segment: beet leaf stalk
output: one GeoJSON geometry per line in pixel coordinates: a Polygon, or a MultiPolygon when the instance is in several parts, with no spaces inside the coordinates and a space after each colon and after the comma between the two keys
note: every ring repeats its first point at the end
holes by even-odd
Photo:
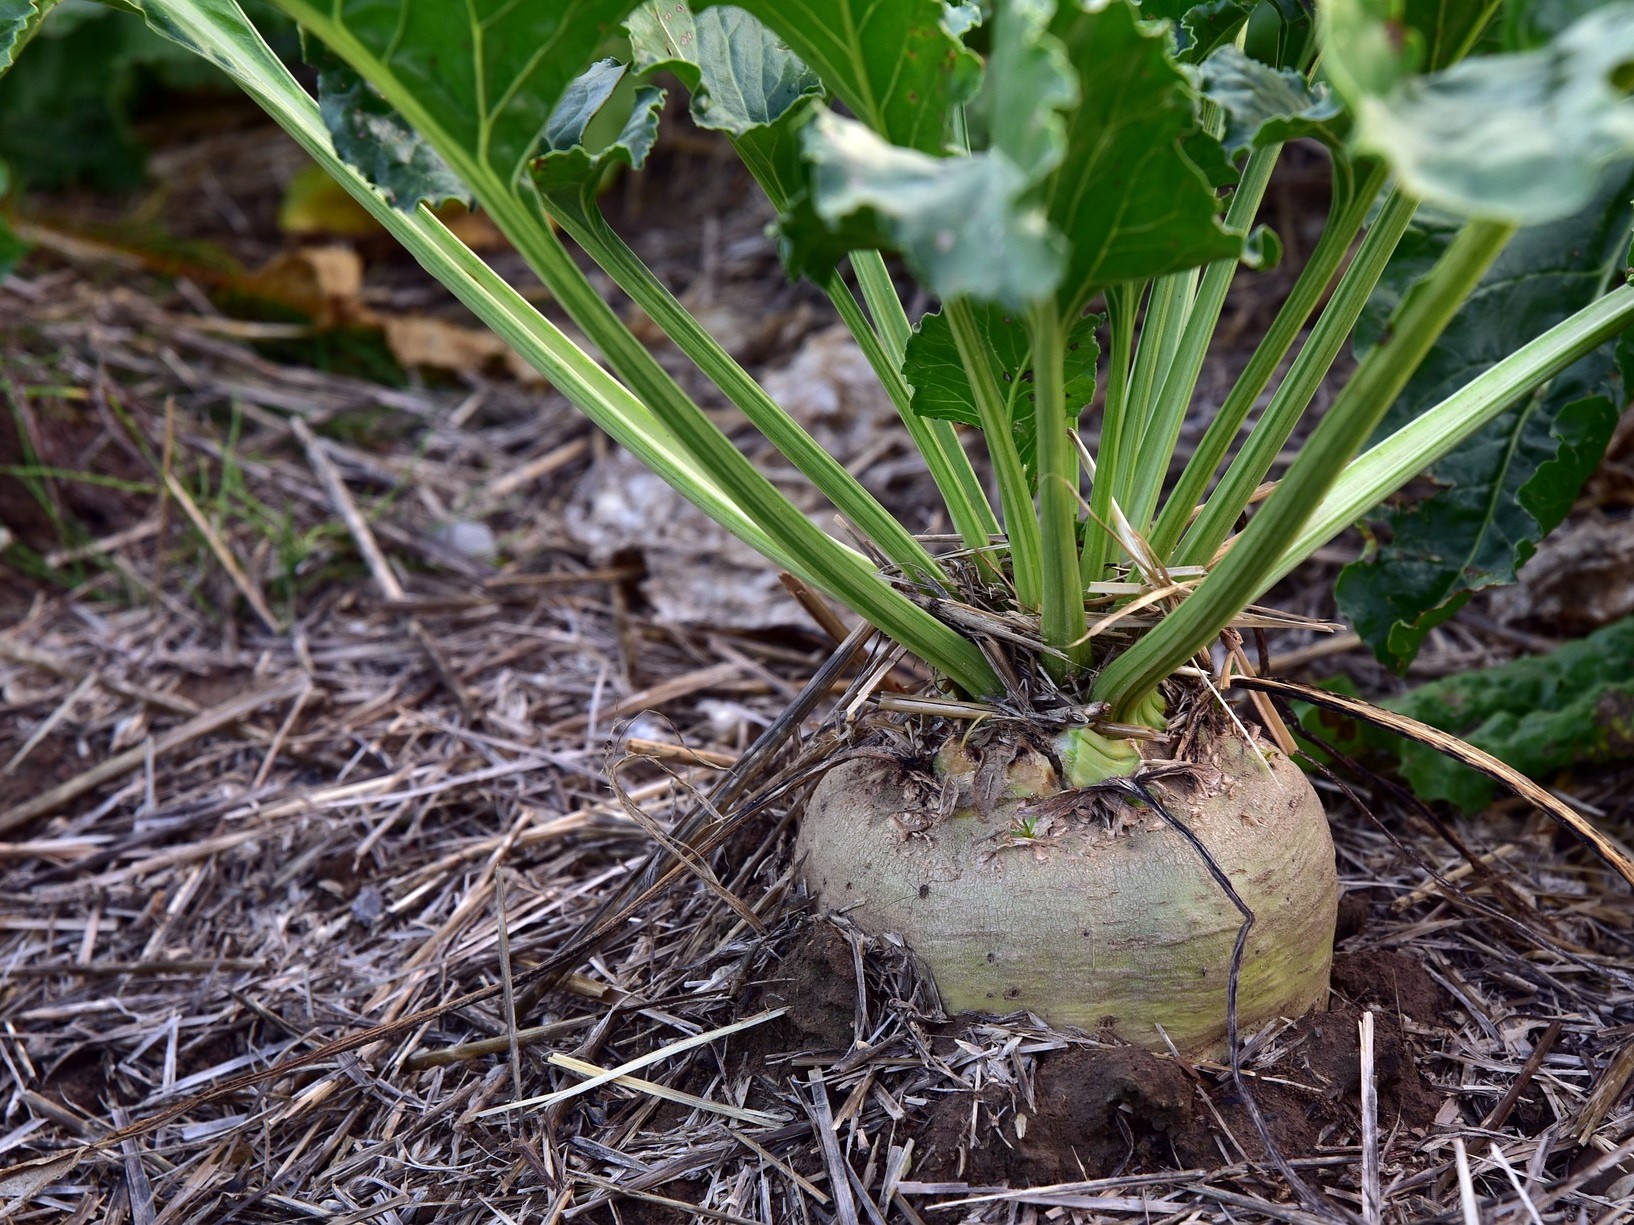
{"type": "MultiPolygon", "coordinates": [[[[1448,462],[1528,397],[1540,404],[1607,352],[1634,309],[1603,277],[1596,292],[1530,311],[1541,324],[1463,369],[1412,421],[1396,406],[1469,335],[1464,322],[1507,268],[1553,241],[1571,250],[1570,217],[1618,190],[1634,127],[1618,71],[1634,53],[1634,3],[1605,3],[1559,31],[1506,26],[1507,50],[1473,55],[1492,7],[1339,0],[1283,10],[1272,33],[1174,5],[1175,23],[1148,20],[1131,0],[998,0],[990,10],[939,1],[479,0],[458,7],[403,0],[275,0],[302,25],[318,84],[313,98],[271,53],[233,0],[144,0],[124,5],[234,78],[428,268],[589,417],[724,527],[928,662],[952,689],[977,700],[1001,697],[1006,686],[970,630],[936,613],[973,573],[1005,611],[1035,619],[1052,690],[1123,723],[1156,717],[1155,695],[1281,576],[1431,464],[1448,462]],[[696,124],[722,134],[769,200],[785,267],[820,287],[867,357],[939,491],[970,568],[920,539],[933,522],[904,523],[782,408],[640,259],[600,211],[599,190],[611,174],[640,172],[657,141],[666,81],[680,81],[696,124]],[[1334,187],[1327,226],[1266,334],[1218,408],[1198,395],[1236,276],[1275,263],[1280,245],[1258,216],[1281,157],[1296,142],[1322,149],[1334,187]],[[872,558],[825,531],[760,471],[650,353],[588,279],[566,242],[579,246],[830,505],[872,558]],[[456,195],[487,211],[588,342],[573,341],[436,221],[428,208],[456,195]],[[1371,347],[1314,430],[1301,422],[1357,327],[1373,328],[1371,347]],[[1146,611],[1152,629],[1095,641],[1120,600],[1146,611]],[[912,319],[886,256],[897,258],[931,308],[912,319]],[[1307,437],[1267,498],[1262,485],[1301,430],[1307,437]]],[[[1557,455],[1528,453],[1536,501],[1556,504],[1598,434],[1572,435],[1582,412],[1561,417],[1557,455]]],[[[0,34],[8,57],[37,29],[49,1],[0,34]]]]}

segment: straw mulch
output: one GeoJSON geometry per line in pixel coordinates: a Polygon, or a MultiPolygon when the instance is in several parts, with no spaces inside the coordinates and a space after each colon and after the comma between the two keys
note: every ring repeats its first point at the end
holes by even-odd
{"type": "MultiPolygon", "coordinates": [[[[6,388],[27,456],[0,504],[21,545],[0,598],[0,1059],[7,1080],[0,1143],[12,1220],[62,1222],[1053,1221],[1621,1221],[1634,1194],[1634,909],[1610,872],[1533,815],[1507,805],[1445,839],[1426,815],[1370,779],[1329,788],[1346,897],[1332,1011],[1248,1037],[1245,1102],[1223,1066],[1180,1064],[1018,1017],[946,1019],[904,950],[809,911],[787,854],[800,793],[759,770],[718,813],[707,797],[832,654],[817,629],[743,633],[658,625],[643,599],[637,555],[592,565],[562,533],[563,503],[601,444],[559,399],[472,375],[455,390],[393,389],[261,358],[186,292],[96,263],[40,260],[0,290],[6,388]],[[643,863],[679,826],[723,835],[669,889],[583,946],[586,919],[637,886],[643,863]],[[446,530],[478,520],[498,531],[498,564],[446,530]],[[566,952],[572,972],[539,995],[528,974],[566,952]]],[[[777,741],[771,766],[818,761],[855,666],[777,741]]],[[[1587,779],[1574,798],[1615,836],[1630,809],[1623,778],[1587,779]]],[[[1436,652],[1501,651],[1490,636],[1453,628],[1436,652]]],[[[1289,602],[1319,604],[1315,579],[1289,602]]]]}

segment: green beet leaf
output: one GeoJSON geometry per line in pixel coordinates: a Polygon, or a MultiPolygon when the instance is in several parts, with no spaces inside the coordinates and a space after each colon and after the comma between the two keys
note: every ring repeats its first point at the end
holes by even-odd
{"type": "Polygon", "coordinates": [[[774,205],[781,211],[805,191],[805,175],[801,162],[800,129],[809,118],[810,104],[824,94],[821,80],[769,29],[744,10],[722,5],[693,14],[680,0],[653,0],[635,11],[627,22],[635,71],[646,76],[662,70],[676,75],[691,93],[691,117],[701,127],[723,132],[774,205]]]}
{"type": "Polygon", "coordinates": [[[319,108],[339,155],[374,184],[395,207],[409,211],[423,201],[435,207],[451,200],[471,204],[471,192],[429,144],[353,69],[314,38],[303,39],[305,59],[316,72],[319,108]]]}
{"type": "Polygon", "coordinates": [[[1028,199],[1033,186],[1016,163],[999,151],[942,158],[886,143],[865,126],[822,109],[805,131],[805,151],[812,173],[811,214],[818,226],[809,225],[803,208],[781,219],[780,232],[798,268],[820,276],[851,249],[890,248],[900,251],[929,289],[943,299],[966,296],[1019,309],[1055,290],[1066,256],[1065,241],[1048,223],[1041,207],[1028,199]]]}
{"type": "Polygon", "coordinates": [[[637,169],[643,164],[656,139],[664,92],[652,86],[640,86],[623,103],[623,117],[613,137],[601,143],[590,134],[615,96],[627,70],[614,59],[597,62],[569,86],[547,124],[542,154],[530,163],[530,174],[535,187],[557,208],[586,220],[595,208],[595,192],[608,168],[618,163],[637,169]]]}
{"type": "MultiPolygon", "coordinates": [[[[514,189],[559,100],[630,9],[632,0],[472,0],[467,4],[413,3],[408,0],[340,0],[323,6],[307,0],[277,0],[282,8],[364,74],[398,113],[448,157],[460,178],[473,186],[480,175],[504,192],[514,189]]],[[[395,139],[396,130],[387,128],[386,139],[395,139]]]]}
{"type": "Polygon", "coordinates": [[[1045,208],[1050,221],[1071,245],[1058,293],[1064,318],[1076,315],[1095,293],[1114,283],[1142,279],[1238,255],[1242,241],[1220,225],[1220,202],[1195,153],[1188,155],[1186,143],[1206,148],[1208,142],[1197,126],[1192,86],[1168,53],[1168,34],[1140,19],[1135,9],[1121,0],[1115,0],[1093,13],[1073,3],[1061,4],[1051,27],[1079,81],[1081,100],[1066,116],[1066,151],[1060,168],[1045,187],[1045,208]]]}
{"type": "Polygon", "coordinates": [[[802,270],[825,270],[850,248],[885,247],[901,251],[929,289],[944,299],[963,295],[1016,309],[1055,293],[1063,318],[1075,318],[1094,294],[1114,282],[1141,279],[1239,254],[1243,240],[1220,225],[1221,204],[1212,178],[1230,174],[1223,151],[1197,124],[1193,87],[1167,51],[1168,35],[1121,0],[1091,13],[1074,4],[1033,0],[1001,10],[984,88],[970,110],[991,145],[972,154],[941,157],[887,143],[862,124],[824,113],[806,130],[806,151],[813,168],[811,211],[786,215],[780,227],[802,270]]]}
{"type": "Polygon", "coordinates": [[[980,75],[980,62],[957,38],[949,24],[967,28],[971,17],[963,10],[952,13],[938,0],[739,0],[738,5],[776,33],[803,63],[811,66],[860,121],[892,144],[926,153],[940,153],[946,144],[952,106],[968,99],[980,75]]]}
{"type": "Polygon", "coordinates": [[[838,256],[858,247],[888,247],[900,250],[927,286],[942,299],[969,297],[1018,310],[1053,293],[1066,259],[1066,242],[1048,223],[1038,199],[1038,185],[1060,162],[1066,142],[1058,111],[1075,100],[1077,85],[1058,45],[1043,32],[1053,7],[1049,0],[1019,0],[1000,13],[994,28],[994,48],[983,90],[972,110],[989,134],[992,147],[973,154],[939,157],[885,141],[866,125],[823,110],[805,131],[805,152],[813,173],[809,209],[823,228],[814,232],[802,207],[783,220],[782,235],[799,252],[801,265],[815,272],[832,267],[838,256]]]}
{"type": "MultiPolygon", "coordinates": [[[[1634,679],[1634,617],[1615,622],[1545,655],[1521,658],[1497,667],[1467,672],[1425,685],[1383,703],[1386,707],[1462,738],[1544,784],[1572,767],[1634,760],[1634,679]]],[[[1351,756],[1394,766],[1422,800],[1446,800],[1469,814],[1484,809],[1497,797],[1498,787],[1491,779],[1421,744],[1308,707],[1300,707],[1301,725],[1351,756]]],[[[1345,692],[1354,689],[1346,681],[1328,686],[1345,692]]]]}
{"type": "Polygon", "coordinates": [[[1341,105],[1325,85],[1309,86],[1299,73],[1277,69],[1249,57],[1230,44],[1210,54],[1196,70],[1201,92],[1223,110],[1226,120],[1222,142],[1229,151],[1265,147],[1301,138],[1314,138],[1334,148],[1341,147],[1348,124],[1341,105]]]}
{"type": "MultiPolygon", "coordinates": [[[[1417,197],[1460,214],[1528,226],[1576,213],[1590,201],[1605,165],[1634,151],[1634,102],[1627,96],[1624,67],[1634,56],[1634,3],[1618,2],[1589,13],[1537,50],[1468,58],[1438,71],[1420,73],[1419,65],[1454,56],[1473,36],[1468,32],[1405,39],[1392,0],[1329,0],[1324,9],[1329,28],[1325,66],[1330,78],[1355,113],[1354,147],[1388,158],[1400,183],[1417,197]]],[[[1446,11],[1490,12],[1490,5],[1450,6],[1446,11]]],[[[1414,6],[1439,12],[1437,5],[1414,6]]]]}
{"type": "Polygon", "coordinates": [[[17,54],[34,35],[44,17],[61,0],[0,0],[0,75],[11,67],[17,54]]]}
{"type": "MultiPolygon", "coordinates": [[[[922,318],[908,343],[903,375],[912,388],[912,411],[922,416],[950,420],[977,427],[981,420],[949,325],[940,311],[922,318]]],[[[1003,392],[1018,451],[1031,476],[1037,436],[1031,348],[1024,321],[999,306],[979,305],[973,309],[992,373],[1003,392]]],[[[1082,316],[1066,335],[1065,402],[1072,423],[1094,397],[1099,349],[1095,331],[1104,321],[1102,316],[1082,316]]]]}
{"type": "MultiPolygon", "coordinates": [[[[1390,540],[1369,558],[1346,568],[1336,589],[1341,608],[1382,661],[1399,669],[1411,661],[1429,630],[1452,615],[1476,590],[1511,582],[1543,536],[1557,525],[1603,452],[1625,397],[1608,343],[1508,410],[1430,470],[1435,491],[1417,501],[1398,504],[1389,514],[1390,540]]],[[[1380,427],[1381,436],[1392,432],[1507,355],[1604,293],[1619,276],[1628,252],[1634,172],[1626,168],[1605,178],[1596,204],[1573,218],[1520,231],[1444,334],[1380,427]]],[[[1358,329],[1359,349],[1376,343],[1394,306],[1451,241],[1455,222],[1444,215],[1420,215],[1393,259],[1358,329]]]]}
{"type": "Polygon", "coordinates": [[[632,68],[643,75],[666,69],[677,76],[692,94],[691,115],[698,126],[738,137],[771,124],[806,99],[824,92],[817,76],[766,27],[742,9],[726,6],[706,9],[695,15],[680,0],[653,0],[635,11],[626,22],[633,54],[632,68]]]}

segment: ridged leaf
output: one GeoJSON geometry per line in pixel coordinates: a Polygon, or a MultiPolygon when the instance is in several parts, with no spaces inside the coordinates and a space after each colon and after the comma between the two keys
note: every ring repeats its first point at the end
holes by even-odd
{"type": "Polygon", "coordinates": [[[371,62],[364,75],[383,89],[417,130],[436,129],[441,135],[438,148],[457,149],[507,190],[516,184],[560,98],[632,6],[632,0],[469,0],[464,4],[414,3],[409,0],[338,0],[321,4],[308,0],[276,0],[277,4],[351,63],[371,62]]]}
{"type": "Polygon", "coordinates": [[[627,23],[633,55],[632,70],[644,74],[666,69],[679,77],[692,95],[691,114],[698,126],[739,136],[775,122],[804,99],[822,93],[822,82],[782,41],[746,11],[725,4],[694,15],[680,0],[651,0],[632,14],[627,23]]]}
{"type": "MultiPolygon", "coordinates": [[[[1634,618],[1617,621],[1545,655],[1521,658],[1493,668],[1471,671],[1426,684],[1384,703],[1388,708],[1460,737],[1542,783],[1572,767],[1628,761],[1634,751],[1634,618]]],[[[1469,814],[1483,810],[1495,799],[1499,788],[1489,777],[1451,760],[1427,746],[1375,728],[1349,724],[1311,708],[1301,709],[1301,724],[1353,757],[1392,762],[1422,800],[1446,800],[1469,814]]]]}
{"type": "MultiPolygon", "coordinates": [[[[1468,58],[1440,71],[1419,73],[1417,66],[1428,55],[1450,56],[1459,48],[1457,36],[1404,38],[1392,0],[1328,0],[1324,68],[1356,116],[1355,147],[1387,158],[1404,188],[1429,202],[1461,214],[1533,225],[1575,213],[1590,202],[1604,166],[1634,152],[1634,105],[1626,89],[1625,66],[1634,56],[1634,3],[1618,2],[1589,13],[1538,50],[1468,58]]],[[[1478,14],[1491,6],[1469,4],[1478,14]]]]}
{"type": "Polygon", "coordinates": [[[886,246],[902,251],[928,288],[942,298],[964,295],[1015,309],[1055,292],[1064,318],[1074,318],[1097,291],[1119,281],[1145,278],[1239,254],[1242,238],[1221,228],[1221,204],[1208,172],[1229,173],[1222,149],[1196,125],[1194,88],[1169,55],[1167,33],[1120,0],[1088,13],[1078,4],[1033,0],[1001,8],[993,32],[993,49],[983,90],[970,109],[991,144],[975,154],[939,157],[888,144],[855,122],[825,114],[807,130],[807,152],[814,165],[813,210],[827,232],[819,232],[796,210],[781,226],[805,268],[828,268],[848,247],[886,246]]]}
{"type": "Polygon", "coordinates": [[[12,66],[16,55],[32,36],[44,16],[59,0],[0,0],[0,75],[12,66]]]}
{"type": "Polygon", "coordinates": [[[798,129],[806,121],[811,102],[824,94],[821,81],[775,34],[746,11],[723,5],[694,14],[679,0],[652,0],[632,14],[628,22],[634,70],[645,75],[665,69],[679,78],[691,94],[691,115],[699,126],[724,132],[770,199],[781,211],[805,188],[798,129]]]}
{"type": "Polygon", "coordinates": [[[1228,44],[1212,53],[1197,69],[1201,91],[1225,113],[1226,121],[1222,142],[1229,151],[1257,148],[1301,138],[1314,138],[1334,147],[1341,145],[1348,123],[1341,105],[1325,85],[1309,86],[1301,74],[1260,63],[1228,44]]]}
{"type": "Polygon", "coordinates": [[[1062,3],[1051,27],[1080,83],[1081,102],[1066,115],[1066,149],[1061,168],[1046,186],[1045,208],[1050,221],[1067,239],[1071,249],[1058,294],[1065,316],[1074,315],[1097,291],[1120,281],[1141,279],[1237,255],[1242,240],[1221,228],[1219,197],[1186,146],[1207,141],[1197,126],[1192,86],[1168,54],[1168,35],[1137,19],[1136,10],[1122,0],[1114,0],[1095,12],[1085,12],[1075,3],[1062,3]]]}
{"type": "Polygon", "coordinates": [[[893,144],[927,153],[941,152],[946,138],[952,105],[967,98],[979,75],[979,63],[950,30],[947,10],[940,0],[739,0],[738,5],[771,29],[811,68],[859,120],[893,144]]]}
{"type": "Polygon", "coordinates": [[[1042,32],[1054,8],[1050,0],[1014,0],[996,18],[993,50],[983,91],[972,109],[988,130],[991,147],[974,154],[939,157],[884,140],[866,125],[823,110],[805,130],[805,152],[813,169],[809,209],[823,229],[813,229],[803,206],[783,219],[782,234],[802,254],[800,264],[815,271],[831,267],[839,255],[856,247],[890,247],[902,252],[926,286],[940,298],[969,297],[1018,309],[1053,292],[1067,257],[1064,239],[1050,228],[1038,199],[1038,186],[1060,163],[1066,140],[1057,110],[1074,102],[1076,84],[1058,46],[1042,32]]]}
{"type": "Polygon", "coordinates": [[[394,206],[408,211],[423,201],[434,207],[453,199],[470,205],[471,191],[417,132],[360,76],[316,39],[306,38],[303,46],[304,59],[315,70],[319,108],[339,155],[374,184],[394,206]]]}
{"type": "Polygon", "coordinates": [[[597,62],[569,86],[547,124],[541,155],[530,163],[529,170],[534,185],[554,206],[583,214],[594,207],[594,193],[607,169],[616,163],[639,169],[656,140],[664,91],[651,86],[639,86],[625,103],[627,110],[615,135],[604,142],[587,141],[588,132],[612,99],[627,71],[623,65],[612,59],[597,62]]]}
{"type": "MultiPolygon", "coordinates": [[[[1369,559],[1346,568],[1337,587],[1340,606],[1381,660],[1398,669],[1411,661],[1429,630],[1449,617],[1478,589],[1511,582],[1543,536],[1559,522],[1604,450],[1624,398],[1610,344],[1578,362],[1539,392],[1517,404],[1430,470],[1435,492],[1388,513],[1391,539],[1369,559]]],[[[1603,181],[1596,204],[1573,218],[1520,231],[1452,323],[1381,426],[1381,436],[1396,429],[1519,347],[1605,292],[1619,274],[1628,254],[1634,174],[1626,168],[1603,181]]],[[[1432,214],[1415,221],[1358,328],[1359,347],[1375,343],[1396,301],[1419,279],[1451,239],[1454,219],[1432,214]]]]}
{"type": "Polygon", "coordinates": [[[779,229],[802,271],[826,272],[850,249],[888,248],[900,251],[923,283],[941,298],[968,296],[1018,309],[1055,288],[1066,256],[1064,239],[1049,226],[1041,207],[1027,199],[1032,186],[1019,167],[1001,152],[938,158],[885,142],[865,126],[822,109],[805,131],[805,152],[811,166],[813,228],[802,209],[784,217],[779,229]]]}

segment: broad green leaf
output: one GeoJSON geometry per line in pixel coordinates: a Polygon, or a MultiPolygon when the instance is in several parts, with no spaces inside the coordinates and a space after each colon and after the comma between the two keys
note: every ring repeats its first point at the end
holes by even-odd
{"type": "Polygon", "coordinates": [[[1071,249],[1058,292],[1064,316],[1071,317],[1100,289],[1121,281],[1142,279],[1238,255],[1242,241],[1220,225],[1221,204],[1206,175],[1185,151],[1186,142],[1200,140],[1191,85],[1169,55],[1165,33],[1137,20],[1136,10],[1123,0],[1113,0],[1096,11],[1087,13],[1075,3],[1062,4],[1051,27],[1079,79],[1081,102],[1067,114],[1067,148],[1061,167],[1045,188],[1049,221],[1066,237],[1071,249]]]}
{"type": "Polygon", "coordinates": [[[1538,50],[1470,58],[1421,76],[1415,67],[1426,55],[1443,51],[1457,42],[1402,41],[1391,0],[1326,0],[1325,70],[1356,116],[1354,147],[1387,158],[1405,188],[1433,204],[1467,215],[1528,225],[1572,214],[1590,202],[1604,165],[1634,152],[1634,103],[1627,95],[1624,66],[1634,57],[1634,3],[1617,2],[1588,14],[1538,50]]]}
{"type": "Polygon", "coordinates": [[[806,98],[822,94],[822,81],[769,30],[744,10],[726,5],[706,9],[694,16],[681,0],[651,0],[631,14],[627,24],[633,56],[632,69],[642,75],[665,69],[675,74],[691,92],[691,116],[700,127],[722,131],[736,137],[773,123],[806,98]]]}
{"type": "Polygon", "coordinates": [[[928,289],[944,300],[964,296],[1018,310],[1053,293],[1066,254],[1060,235],[1051,230],[1036,199],[1038,185],[1059,163],[1065,144],[1058,109],[1073,103],[1077,88],[1060,48],[1044,30],[1054,8],[1053,0],[1017,0],[998,13],[993,30],[993,49],[982,93],[971,110],[986,125],[991,147],[977,153],[939,157],[887,142],[863,124],[822,111],[805,130],[805,151],[812,175],[811,197],[783,219],[781,229],[803,270],[822,271],[847,249],[881,247],[900,250],[928,289]],[[814,233],[808,210],[828,232],[814,233]]]}
{"type": "Polygon", "coordinates": [[[277,0],[278,5],[360,71],[407,121],[447,155],[460,178],[473,187],[478,174],[511,191],[537,148],[546,124],[559,99],[632,6],[632,0],[468,0],[466,4],[414,3],[409,0],[334,0],[323,5],[310,0],[277,0]]]}
{"type": "MultiPolygon", "coordinates": [[[[934,155],[944,150],[952,106],[967,99],[979,75],[979,63],[949,29],[949,13],[941,0],[740,0],[738,5],[776,33],[810,67],[859,120],[892,144],[934,155]]],[[[955,15],[951,19],[962,26],[969,15],[955,15]]]]}
{"type": "Polygon", "coordinates": [[[691,93],[691,117],[702,127],[722,131],[780,212],[805,188],[798,131],[808,117],[809,104],[823,94],[822,81],[768,29],[744,10],[722,5],[694,15],[681,0],[651,0],[633,13],[627,23],[635,71],[646,75],[665,69],[678,77],[691,93]]]}
{"type": "Polygon", "coordinates": [[[1065,144],[1064,124],[1059,113],[1078,101],[1078,83],[1061,47],[1047,32],[1057,0],[1011,0],[995,17],[993,48],[983,89],[971,108],[976,118],[984,122],[991,148],[1001,152],[1020,169],[1029,182],[1036,182],[1060,164],[1065,144]]]}
{"type": "MultiPolygon", "coordinates": [[[[1435,492],[1390,511],[1391,538],[1373,557],[1346,568],[1337,587],[1340,606],[1382,661],[1399,668],[1410,662],[1428,631],[1449,617],[1477,590],[1511,581],[1544,535],[1560,522],[1603,451],[1624,400],[1609,344],[1581,360],[1537,393],[1514,406],[1429,470],[1435,492]]],[[[1634,173],[1626,168],[1606,178],[1595,206],[1570,219],[1520,231],[1444,334],[1381,426],[1380,435],[1390,434],[1498,361],[1605,292],[1622,271],[1628,253],[1634,173]]],[[[1388,313],[1450,241],[1451,220],[1433,215],[1416,220],[1357,331],[1360,346],[1376,342],[1388,313]]]]}
{"type": "Polygon", "coordinates": [[[307,38],[304,49],[306,62],[315,70],[319,108],[339,154],[382,192],[386,199],[399,209],[410,210],[423,201],[435,207],[453,199],[469,205],[472,201],[470,190],[421,136],[413,130],[391,106],[347,64],[316,39],[307,38]]]}
{"type": "MultiPolygon", "coordinates": [[[[1493,668],[1467,672],[1427,684],[1385,702],[1384,706],[1450,733],[1489,753],[1545,785],[1561,772],[1579,766],[1629,761],[1634,753],[1634,629],[1634,618],[1617,621],[1545,655],[1522,658],[1493,668]]],[[[1365,760],[1392,762],[1422,800],[1446,800],[1469,814],[1490,806],[1499,791],[1493,780],[1423,745],[1377,729],[1344,723],[1333,716],[1308,708],[1301,711],[1301,724],[1348,754],[1365,760]]]]}
{"type": "Polygon", "coordinates": [[[638,86],[617,134],[605,143],[586,140],[587,133],[612,98],[626,71],[615,59],[597,62],[569,87],[547,124],[542,153],[530,163],[529,172],[535,187],[557,207],[586,218],[594,207],[594,194],[607,168],[617,163],[639,169],[655,142],[664,92],[652,86],[638,86]]]}
{"type": "Polygon", "coordinates": [[[926,286],[943,299],[966,296],[1019,309],[1054,290],[1066,255],[1062,239],[1049,225],[1040,206],[1026,201],[1031,185],[1019,167],[1000,151],[940,158],[886,143],[865,126],[822,109],[805,131],[805,150],[813,172],[812,207],[824,230],[812,234],[801,215],[785,216],[779,228],[784,239],[798,251],[797,267],[819,273],[833,267],[839,256],[852,249],[889,248],[900,250],[926,286]]]}
{"type": "Polygon", "coordinates": [[[1230,42],[1257,7],[1259,0],[1139,0],[1140,16],[1145,19],[1168,19],[1172,24],[1177,58],[1188,63],[1199,62],[1219,47],[1230,42]]]}
{"type": "MultiPolygon", "coordinates": [[[[1198,63],[1220,47],[1231,44],[1260,7],[1261,0],[1139,0],[1140,16],[1147,19],[1162,18],[1173,22],[1177,58],[1186,63],[1198,63]]],[[[1301,51],[1309,36],[1311,24],[1310,6],[1306,0],[1273,0],[1268,8],[1275,16],[1273,23],[1277,26],[1274,52],[1266,62],[1283,67],[1301,51]]]]}
{"type": "MultiPolygon", "coordinates": [[[[980,417],[949,325],[940,311],[922,318],[908,344],[902,373],[912,388],[912,410],[918,415],[980,426],[980,417]]],[[[998,306],[985,305],[973,308],[995,381],[1004,392],[1018,452],[1031,473],[1037,438],[1031,348],[1024,320],[998,306]]],[[[1081,316],[1066,337],[1065,399],[1072,423],[1094,397],[1099,349],[1096,335],[1102,316],[1081,316]]]]}
{"type": "Polygon", "coordinates": [[[974,154],[939,158],[887,143],[856,122],[824,114],[806,130],[806,152],[813,166],[812,208],[827,234],[797,210],[781,224],[801,270],[828,268],[848,247],[884,246],[902,251],[930,289],[943,299],[963,295],[1016,309],[1055,291],[1064,317],[1072,318],[1101,287],[1238,255],[1242,239],[1221,228],[1219,198],[1199,161],[1218,173],[1228,169],[1224,154],[1196,125],[1193,89],[1167,53],[1163,28],[1139,21],[1131,4],[1115,0],[1091,14],[1072,0],[1051,12],[1049,0],[1031,0],[1001,9],[993,34],[994,46],[982,92],[970,110],[984,125],[992,146],[974,154]]]}
{"type": "Polygon", "coordinates": [[[0,75],[10,68],[16,56],[38,30],[43,19],[59,0],[0,0],[0,75]]]}
{"type": "Polygon", "coordinates": [[[1221,142],[1229,151],[1262,147],[1304,137],[1315,138],[1335,148],[1341,144],[1347,124],[1341,105],[1324,84],[1309,86],[1300,74],[1260,63],[1229,44],[1212,53],[1196,70],[1202,93],[1222,109],[1227,120],[1221,142]]]}

